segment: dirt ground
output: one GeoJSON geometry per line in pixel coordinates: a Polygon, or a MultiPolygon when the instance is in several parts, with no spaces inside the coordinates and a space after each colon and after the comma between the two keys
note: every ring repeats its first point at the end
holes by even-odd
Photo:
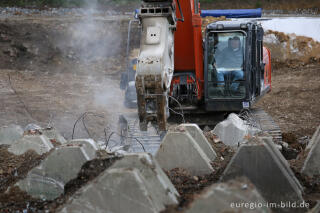
{"type": "Polygon", "coordinates": [[[45,18],[20,18],[0,21],[0,122],[0,126],[8,125],[12,123],[24,126],[30,123],[36,123],[42,126],[53,125],[69,140],[72,136],[72,132],[75,121],[85,112],[91,112],[84,118],[90,133],[86,132],[81,123],[76,126],[74,138],[89,137],[98,140],[103,140],[104,130],[115,131],[119,113],[127,111],[123,106],[122,92],[119,88],[120,73],[126,69],[125,56],[126,40],[123,31],[127,29],[128,21],[125,17],[118,22],[114,19],[90,17],[86,19],[78,18],[73,19],[45,18]]]}
{"type": "Polygon", "coordinates": [[[272,91],[262,99],[258,105],[268,112],[280,126],[283,133],[291,133],[298,139],[305,136],[311,137],[320,123],[320,74],[320,63],[312,63],[304,66],[293,68],[284,66],[273,69],[272,84],[272,91]]]}

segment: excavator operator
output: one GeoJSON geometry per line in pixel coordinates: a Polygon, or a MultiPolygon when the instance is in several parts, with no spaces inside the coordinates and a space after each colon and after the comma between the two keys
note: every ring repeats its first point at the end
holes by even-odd
{"type": "MultiPolygon", "coordinates": [[[[216,62],[217,62],[216,66],[219,68],[224,68],[222,69],[218,69],[217,72],[217,77],[218,85],[220,86],[224,86],[224,83],[220,83],[225,81],[225,77],[228,75],[232,75],[231,76],[232,81],[242,80],[244,75],[242,67],[243,61],[243,52],[241,48],[241,44],[240,39],[238,36],[233,36],[235,37],[230,38],[228,42],[228,47],[221,51],[221,53],[217,55],[216,62]]],[[[237,91],[239,87],[239,83],[232,83],[230,87],[233,93],[237,91]]]]}

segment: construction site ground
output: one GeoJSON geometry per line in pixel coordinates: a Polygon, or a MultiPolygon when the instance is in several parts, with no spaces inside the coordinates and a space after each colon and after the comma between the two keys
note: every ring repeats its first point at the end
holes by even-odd
{"type": "MultiPolygon", "coordinates": [[[[127,23],[129,18],[125,16],[106,18],[93,17],[101,24],[97,28],[90,28],[99,35],[91,41],[89,36],[80,31],[82,19],[65,18],[33,18],[29,16],[9,19],[0,19],[0,126],[15,124],[25,126],[31,122],[42,126],[53,125],[66,139],[77,138],[91,138],[104,141],[104,130],[111,132],[116,131],[118,116],[122,113],[135,111],[127,109],[123,106],[123,91],[119,89],[120,73],[126,69],[125,52],[127,23]],[[82,125],[74,126],[76,120],[85,112],[90,112],[86,117],[86,128],[82,125]],[[101,42],[106,42],[103,52],[100,47],[101,42]],[[76,42],[72,42],[72,38],[80,39],[76,42]],[[111,33],[106,37],[104,33],[111,33]]],[[[258,105],[270,114],[283,131],[283,139],[289,146],[298,150],[301,156],[298,160],[290,160],[291,165],[295,172],[300,171],[304,157],[305,143],[312,135],[320,123],[320,62],[311,62],[303,65],[295,66],[292,61],[273,67],[272,86],[272,92],[261,99],[258,105]]],[[[92,179],[109,166],[112,162],[100,160],[89,161],[83,168],[77,179],[70,183],[66,188],[66,193],[55,200],[51,202],[36,200],[21,192],[12,188],[9,196],[2,196],[3,192],[16,181],[24,177],[31,168],[39,164],[44,157],[30,151],[23,155],[18,156],[8,153],[6,146],[0,146],[0,209],[9,212],[17,210],[22,211],[28,206],[37,210],[53,210],[64,202],[67,197],[88,181],[92,179]]],[[[223,170],[233,155],[232,151],[222,144],[213,142],[212,134],[205,133],[218,155],[218,160],[212,164],[216,170],[213,174],[201,177],[192,176],[182,169],[165,171],[181,195],[180,205],[166,211],[178,211],[192,200],[194,195],[213,183],[217,182],[223,170]]],[[[301,176],[297,177],[307,189],[306,200],[320,200],[320,180],[307,180],[301,176]]]]}

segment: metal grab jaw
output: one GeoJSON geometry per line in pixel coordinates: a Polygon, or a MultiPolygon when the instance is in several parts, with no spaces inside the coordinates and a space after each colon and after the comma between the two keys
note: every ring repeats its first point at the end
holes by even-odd
{"type": "Polygon", "coordinates": [[[167,95],[168,94],[173,76],[174,66],[174,32],[176,28],[176,20],[175,13],[176,9],[175,4],[172,0],[162,1],[157,1],[145,0],[142,3],[138,16],[140,20],[142,27],[140,46],[140,51],[137,63],[137,69],[135,81],[137,96],[138,111],[140,123],[140,129],[146,132],[149,121],[157,124],[160,131],[166,131],[167,110],[168,106],[167,95]]]}

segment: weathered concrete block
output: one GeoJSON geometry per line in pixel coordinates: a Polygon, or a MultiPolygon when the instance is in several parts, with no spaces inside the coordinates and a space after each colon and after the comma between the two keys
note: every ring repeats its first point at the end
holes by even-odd
{"type": "Polygon", "coordinates": [[[217,155],[210,144],[207,140],[199,126],[195,124],[182,124],[177,128],[185,128],[190,134],[198,144],[207,156],[211,161],[214,161],[217,155]]]}
{"type": "MultiPolygon", "coordinates": [[[[276,203],[280,205],[281,202],[303,202],[302,193],[303,189],[299,182],[294,175],[287,162],[274,145],[270,137],[259,138],[255,137],[250,139],[246,144],[241,145],[237,152],[231,160],[224,172],[221,178],[222,181],[226,181],[236,177],[245,176],[256,186],[258,190],[265,199],[267,201],[271,203],[276,203]]],[[[299,212],[303,209],[277,208],[275,212],[299,212]]]]}
{"type": "Polygon", "coordinates": [[[179,194],[169,179],[163,171],[158,163],[151,154],[145,153],[140,153],[136,154],[127,154],[121,159],[115,162],[109,169],[116,168],[125,168],[129,169],[131,168],[135,168],[139,170],[141,174],[147,182],[148,187],[154,189],[149,193],[153,193],[158,200],[157,204],[162,205],[158,208],[163,208],[164,206],[169,205],[178,204],[178,200],[179,194]]]}
{"type": "Polygon", "coordinates": [[[10,126],[5,126],[0,128],[0,145],[5,144],[10,145],[23,136],[23,131],[22,127],[21,127],[17,125],[8,125],[10,126]]]}
{"type": "Polygon", "coordinates": [[[149,213],[162,211],[164,208],[158,208],[159,204],[157,204],[158,200],[151,192],[153,189],[149,187],[145,179],[138,169],[133,168],[129,169],[125,168],[117,168],[113,169],[108,169],[92,182],[81,189],[66,203],[62,209],[57,211],[61,213],[69,213],[76,212],[89,213],[93,212],[100,213],[110,212],[117,213],[129,212],[136,213],[149,213]]]}
{"type": "Polygon", "coordinates": [[[86,152],[85,148],[77,145],[66,145],[55,149],[39,166],[31,170],[28,174],[26,178],[20,181],[16,184],[21,190],[26,192],[33,197],[38,198],[49,200],[53,200],[63,193],[65,184],[76,177],[84,163],[92,159],[96,156],[91,156],[86,152]]]}
{"type": "Polygon", "coordinates": [[[33,150],[34,151],[38,154],[41,155],[48,152],[52,149],[54,148],[54,147],[50,141],[46,136],[42,135],[24,135],[24,136],[15,142],[9,147],[8,151],[16,155],[20,155],[23,154],[29,150],[33,150]]]}
{"type": "Polygon", "coordinates": [[[42,134],[46,136],[51,140],[56,140],[54,141],[58,142],[62,144],[65,144],[67,142],[65,138],[54,128],[53,127],[51,128],[42,129],[40,130],[42,134]]]}
{"type": "Polygon", "coordinates": [[[306,150],[311,150],[311,149],[314,145],[316,143],[320,140],[320,126],[319,126],[313,135],[307,147],[306,146],[306,150]]]}
{"type": "Polygon", "coordinates": [[[170,170],[176,168],[183,168],[189,171],[193,175],[201,175],[208,174],[214,171],[211,165],[211,161],[204,152],[188,131],[183,130],[179,130],[179,127],[174,130],[168,132],[164,138],[160,147],[156,155],[156,159],[160,165],[163,169],[170,170]]]}
{"type": "Polygon", "coordinates": [[[215,184],[210,187],[203,193],[192,203],[190,207],[185,213],[209,213],[232,212],[246,212],[267,213],[271,213],[270,209],[266,207],[266,202],[256,189],[254,185],[245,178],[239,178],[236,180],[232,180],[228,182],[215,184]]]}
{"type": "Polygon", "coordinates": [[[306,175],[309,176],[313,176],[320,175],[320,125],[319,127],[314,134],[310,142],[310,146],[307,147],[307,150],[309,150],[309,153],[305,161],[301,172],[306,175]]]}
{"type": "Polygon", "coordinates": [[[307,212],[310,213],[319,213],[320,211],[320,201],[318,201],[315,207],[309,211],[307,212]]]}
{"type": "Polygon", "coordinates": [[[240,118],[235,114],[231,113],[226,120],[222,121],[223,122],[218,123],[212,131],[212,133],[218,136],[224,144],[235,147],[236,146],[244,140],[245,136],[249,135],[252,136],[259,132],[260,132],[260,130],[256,128],[252,127],[248,125],[240,118]]]}
{"type": "Polygon", "coordinates": [[[100,149],[99,148],[97,144],[94,140],[90,139],[74,139],[76,140],[72,140],[66,143],[69,145],[77,145],[82,147],[86,150],[87,156],[88,154],[90,158],[94,158],[96,155],[96,151],[100,149]]]}

